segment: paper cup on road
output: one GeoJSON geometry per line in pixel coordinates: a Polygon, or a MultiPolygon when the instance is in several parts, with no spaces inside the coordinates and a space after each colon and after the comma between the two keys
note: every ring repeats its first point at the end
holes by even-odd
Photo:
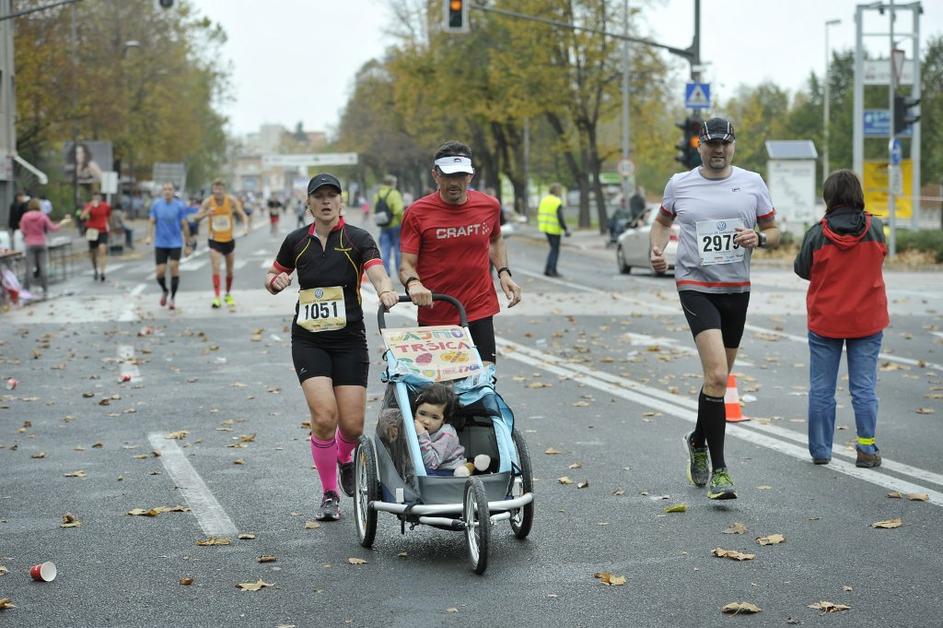
{"type": "Polygon", "coordinates": [[[30,568],[30,575],[33,580],[43,582],[51,582],[56,578],[57,572],[56,565],[51,561],[47,561],[42,563],[35,565],[30,568]]]}

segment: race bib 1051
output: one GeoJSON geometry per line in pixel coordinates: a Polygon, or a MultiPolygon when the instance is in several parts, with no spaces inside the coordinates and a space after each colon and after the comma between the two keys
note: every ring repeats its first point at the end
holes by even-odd
{"type": "Polygon", "coordinates": [[[297,322],[299,326],[311,332],[319,332],[342,329],[347,325],[345,302],[343,288],[339,286],[304,289],[299,292],[297,322]]]}

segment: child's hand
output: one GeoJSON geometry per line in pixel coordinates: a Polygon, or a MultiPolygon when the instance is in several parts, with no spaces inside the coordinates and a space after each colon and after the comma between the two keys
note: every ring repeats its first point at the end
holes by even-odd
{"type": "Polygon", "coordinates": [[[427,433],[427,431],[423,424],[418,420],[414,420],[415,427],[417,434],[418,435],[427,433]]]}

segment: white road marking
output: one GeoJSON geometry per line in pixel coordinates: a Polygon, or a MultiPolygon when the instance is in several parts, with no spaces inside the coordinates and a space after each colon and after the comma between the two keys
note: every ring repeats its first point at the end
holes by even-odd
{"type": "Polygon", "coordinates": [[[163,433],[150,433],[147,438],[154,450],[160,454],[160,460],[196,517],[201,528],[207,536],[226,537],[235,537],[238,533],[236,526],[187,459],[175,440],[166,438],[163,433]]]}
{"type": "Polygon", "coordinates": [[[141,283],[134,287],[130,292],[130,297],[135,298],[139,296],[146,288],[147,284],[141,283]]]}
{"type": "Polygon", "coordinates": [[[274,260],[270,259],[265,259],[260,266],[260,268],[264,270],[268,270],[271,269],[273,264],[274,260]]]}
{"type": "MultiPolygon", "coordinates": [[[[564,286],[573,290],[588,292],[604,295],[627,302],[644,306],[649,311],[657,311],[662,313],[682,315],[680,308],[663,304],[653,300],[647,301],[626,296],[617,292],[607,291],[555,278],[547,277],[540,273],[519,269],[515,272],[564,286]]],[[[943,371],[943,364],[912,359],[886,353],[879,353],[879,359],[886,361],[914,367],[928,368],[939,371],[943,371]]],[[[803,344],[809,343],[807,337],[790,334],[780,331],[749,324],[745,324],[745,329],[753,332],[776,335],[789,340],[803,344]]]]}
{"type": "Polygon", "coordinates": [[[247,264],[247,260],[245,259],[240,259],[235,261],[234,266],[234,270],[238,270],[242,268],[247,264]]]}
{"type": "Polygon", "coordinates": [[[130,382],[134,383],[141,382],[142,378],[139,370],[136,364],[134,364],[134,348],[129,345],[119,345],[117,349],[117,357],[121,360],[120,373],[120,380],[124,381],[127,376],[130,382]]]}
{"type": "Polygon", "coordinates": [[[186,272],[195,271],[200,269],[208,264],[209,260],[207,259],[201,259],[196,261],[187,263],[185,264],[181,264],[179,268],[181,272],[186,272]]]}
{"type": "MultiPolygon", "coordinates": [[[[663,391],[659,391],[643,384],[575,364],[503,338],[495,338],[502,356],[583,384],[661,412],[693,423],[697,421],[696,405],[694,401],[663,391]]],[[[904,493],[928,493],[931,503],[943,508],[943,493],[914,483],[891,476],[878,469],[859,469],[853,463],[838,459],[833,459],[828,469],[886,488],[904,493]]],[[[727,424],[727,434],[755,445],[771,449],[805,462],[809,461],[809,454],[806,448],[737,424],[727,424]]],[[[930,472],[885,459],[884,463],[888,470],[943,486],[943,478],[930,472]]],[[[755,425],[781,437],[786,435],[765,428],[773,427],[755,425]]],[[[790,432],[789,439],[798,441],[802,438],[790,432]]],[[[835,452],[844,457],[845,452],[835,452]]]]}

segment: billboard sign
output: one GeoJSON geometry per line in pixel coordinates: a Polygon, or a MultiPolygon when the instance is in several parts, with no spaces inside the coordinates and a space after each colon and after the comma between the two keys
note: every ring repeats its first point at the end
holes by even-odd
{"type": "Polygon", "coordinates": [[[67,179],[71,181],[74,176],[78,183],[85,184],[100,183],[102,179],[102,173],[113,170],[113,160],[112,143],[104,141],[80,141],[76,143],[68,142],[64,143],[64,173],[67,179]]]}

